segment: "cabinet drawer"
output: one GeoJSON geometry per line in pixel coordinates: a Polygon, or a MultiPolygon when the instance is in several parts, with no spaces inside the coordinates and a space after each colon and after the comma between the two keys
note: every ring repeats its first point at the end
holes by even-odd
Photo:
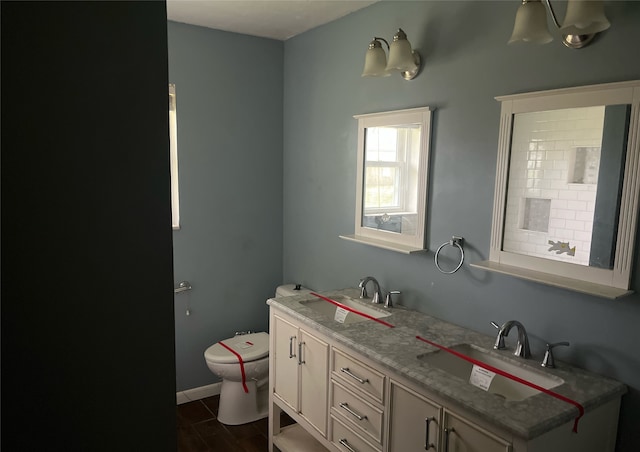
{"type": "Polygon", "coordinates": [[[384,399],[384,390],[385,376],[366,365],[334,348],[332,355],[332,374],[338,380],[346,383],[350,386],[370,396],[376,401],[382,404],[384,399]]]}
{"type": "Polygon", "coordinates": [[[383,411],[380,409],[365,401],[336,382],[332,380],[331,402],[332,412],[337,417],[341,417],[346,419],[347,423],[351,424],[361,432],[363,436],[368,437],[380,444],[382,439],[383,419],[383,411]]]}
{"type": "Polygon", "coordinates": [[[332,416],[331,419],[331,441],[340,451],[349,452],[379,452],[379,449],[366,442],[347,427],[332,416]]]}

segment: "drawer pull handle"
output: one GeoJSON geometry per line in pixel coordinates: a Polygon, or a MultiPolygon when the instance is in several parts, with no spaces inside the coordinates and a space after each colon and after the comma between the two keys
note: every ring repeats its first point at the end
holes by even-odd
{"type": "Polygon", "coordinates": [[[349,452],[359,452],[349,444],[346,438],[344,438],[339,440],[339,443],[345,447],[349,452]]]}
{"type": "Polygon", "coordinates": [[[349,368],[345,367],[343,367],[339,370],[344,373],[346,374],[357,381],[362,384],[368,383],[370,381],[367,379],[363,379],[357,376],[350,372],[349,368]]]}
{"type": "Polygon", "coordinates": [[[297,337],[295,336],[291,336],[289,339],[289,357],[290,359],[295,357],[295,355],[293,351],[293,340],[297,337]]]}
{"type": "Polygon", "coordinates": [[[427,417],[429,418],[425,418],[425,450],[428,450],[433,447],[435,450],[435,444],[429,442],[430,429],[429,429],[431,421],[436,420],[432,417],[427,417]]]}
{"type": "Polygon", "coordinates": [[[346,402],[343,402],[339,404],[339,406],[350,414],[355,417],[360,421],[365,420],[367,419],[367,415],[363,416],[351,409],[346,402]]]}
{"type": "Polygon", "coordinates": [[[444,429],[445,437],[445,443],[444,452],[449,452],[449,443],[450,433],[451,433],[455,431],[453,428],[446,428],[444,429]]]}
{"type": "Polygon", "coordinates": [[[305,362],[302,358],[302,346],[306,343],[301,341],[301,342],[298,343],[298,365],[306,364],[305,363],[305,362]]]}

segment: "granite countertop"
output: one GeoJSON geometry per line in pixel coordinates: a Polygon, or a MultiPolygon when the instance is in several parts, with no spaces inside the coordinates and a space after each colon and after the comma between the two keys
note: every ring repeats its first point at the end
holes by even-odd
{"type": "MultiPolygon", "coordinates": [[[[627,387],[618,381],[592,373],[556,360],[556,369],[541,368],[539,359],[524,359],[513,356],[511,347],[516,343],[514,331],[507,340],[507,350],[493,350],[494,338],[419,312],[397,307],[384,310],[392,314],[382,319],[395,327],[391,328],[372,320],[351,323],[340,323],[310,308],[301,302],[319,299],[309,293],[294,296],[274,298],[267,301],[269,305],[290,315],[311,328],[331,338],[348,349],[352,349],[431,392],[458,405],[492,423],[528,440],[573,420],[578,416],[578,409],[573,405],[546,394],[540,393],[519,401],[509,401],[474,386],[440,369],[419,361],[417,357],[426,353],[435,352],[438,348],[416,339],[417,335],[446,347],[451,347],[460,344],[471,344],[520,367],[526,367],[536,372],[561,378],[565,382],[551,390],[580,404],[587,412],[626,393],[627,387]]],[[[319,293],[326,297],[344,295],[357,299],[359,295],[359,289],[352,288],[319,293]]]]}

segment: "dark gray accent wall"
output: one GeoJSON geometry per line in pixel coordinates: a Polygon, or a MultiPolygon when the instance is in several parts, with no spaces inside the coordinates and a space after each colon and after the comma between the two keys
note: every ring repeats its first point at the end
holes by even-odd
{"type": "Polygon", "coordinates": [[[172,251],[167,106],[167,60],[166,7],[164,2],[1,2],[2,121],[2,451],[174,451],[176,446],[175,388],[173,332],[172,251]]]}
{"type": "Polygon", "coordinates": [[[268,310],[265,302],[282,282],[282,156],[283,42],[225,32],[169,21],[169,78],[176,86],[181,220],[181,229],[173,233],[175,283],[187,279],[194,289],[175,295],[175,328],[177,391],[189,389],[220,381],[206,366],[203,354],[207,347],[242,330],[268,331],[268,310]]]}
{"type": "MultiPolygon", "coordinates": [[[[640,294],[615,302],[470,268],[469,264],[487,259],[489,251],[500,107],[494,96],[516,93],[640,78],[640,60],[635,57],[640,39],[640,2],[605,1],[611,27],[584,50],[565,49],[554,30],[555,41],[547,45],[507,45],[519,2],[449,1],[394,2],[382,2],[286,41],[284,79],[284,279],[322,290],[356,286],[360,277],[373,274],[385,288],[401,290],[403,305],[491,335],[496,334],[489,321],[521,320],[528,329],[536,359],[541,359],[545,341],[571,341],[571,347],[557,350],[557,358],[627,383],[631,392],[623,398],[619,434],[618,451],[640,450],[638,423],[640,416],[640,357],[637,332],[640,319],[640,294]],[[427,105],[434,108],[427,228],[429,253],[410,256],[340,240],[338,235],[354,233],[357,122],[352,115],[427,105]],[[424,65],[416,80],[404,81],[398,74],[385,78],[361,78],[365,52],[373,35],[390,39],[400,26],[423,58],[424,65]],[[461,270],[451,276],[439,273],[433,264],[433,251],[453,235],[465,237],[466,260],[461,270]]],[[[640,266],[635,261],[634,288],[640,291],[640,266]]],[[[564,17],[565,4],[553,2],[560,17],[564,17]]]]}

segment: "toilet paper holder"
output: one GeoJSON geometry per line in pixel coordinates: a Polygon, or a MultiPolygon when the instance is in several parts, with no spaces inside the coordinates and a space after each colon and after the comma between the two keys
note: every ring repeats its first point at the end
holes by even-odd
{"type": "Polygon", "coordinates": [[[174,293],[178,293],[186,291],[193,289],[192,288],[191,284],[187,281],[181,281],[175,289],[174,287],[174,293]]]}

